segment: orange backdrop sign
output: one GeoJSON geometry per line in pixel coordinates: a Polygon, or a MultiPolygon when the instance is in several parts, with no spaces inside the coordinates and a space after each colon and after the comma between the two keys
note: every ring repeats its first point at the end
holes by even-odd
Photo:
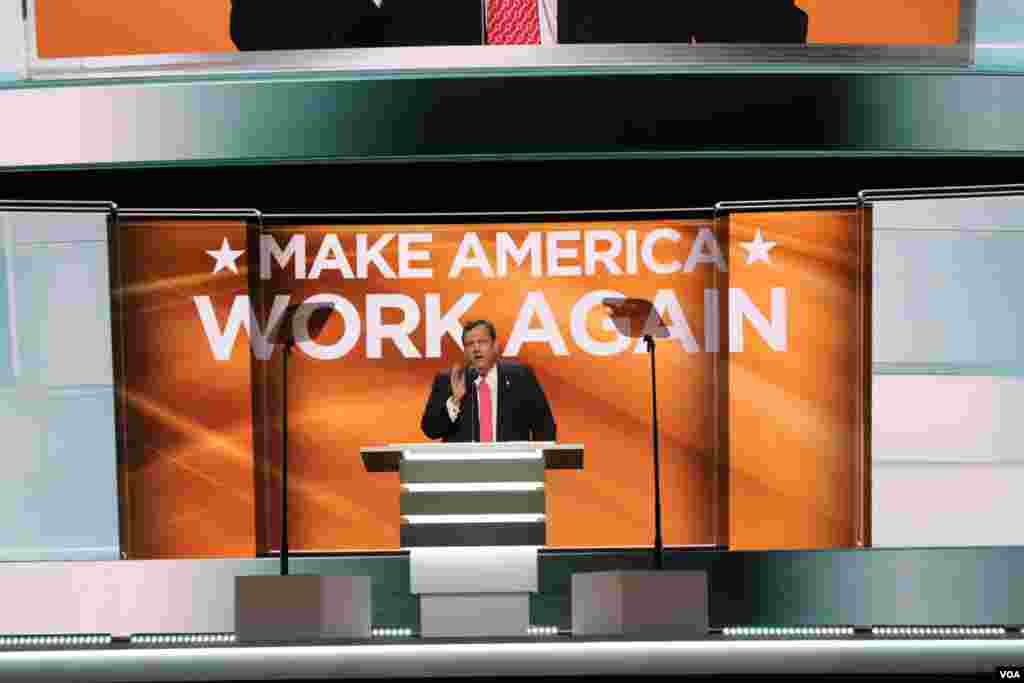
{"type": "Polygon", "coordinates": [[[258,230],[230,224],[121,225],[117,242],[123,271],[116,298],[122,311],[127,429],[122,471],[129,552],[136,557],[243,555],[273,548],[277,533],[281,352],[265,336],[288,303],[330,301],[335,310],[321,339],[301,345],[289,365],[290,543],[300,550],[396,549],[399,544],[398,476],[367,473],[359,456],[359,447],[426,440],[418,427],[433,375],[461,358],[460,322],[485,317],[496,323],[503,355],[532,365],[553,407],[560,441],[586,445],[585,469],[548,473],[548,544],[563,547],[649,546],[653,537],[649,360],[642,347],[614,330],[600,299],[619,295],[651,299],[670,328],[657,350],[666,542],[672,544],[728,543],[733,547],[852,547],[860,521],[859,477],[863,463],[863,343],[862,248],[856,211],[739,214],[719,221],[683,215],[657,220],[438,225],[279,225],[258,230]]]}
{"type": "Polygon", "coordinates": [[[867,253],[859,211],[843,210],[735,213],[725,217],[719,227],[730,240],[729,287],[750,293],[754,301],[765,301],[768,289],[786,292],[788,303],[787,350],[781,354],[758,336],[746,337],[742,349],[734,343],[728,356],[724,396],[728,447],[730,546],[742,548],[847,547],[869,542],[864,525],[868,492],[865,487],[867,467],[864,408],[870,368],[865,335],[869,334],[866,274],[867,253]],[[754,259],[749,248],[759,235],[775,244],[768,263],[754,259]]]}
{"type": "MultiPolygon", "coordinates": [[[[118,0],[36,0],[36,22],[38,53],[43,58],[83,57],[183,53],[212,53],[235,51],[229,32],[230,0],[157,0],[135,3],[118,0]]],[[[960,30],[960,0],[906,0],[899,2],[888,0],[797,0],[796,4],[808,14],[808,42],[822,44],[952,45],[958,42],[960,30]]]]}

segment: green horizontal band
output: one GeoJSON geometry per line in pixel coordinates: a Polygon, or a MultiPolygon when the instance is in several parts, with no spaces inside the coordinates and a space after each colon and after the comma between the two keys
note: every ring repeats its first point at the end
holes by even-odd
{"type": "Polygon", "coordinates": [[[402,515],[466,514],[544,514],[545,508],[544,490],[523,492],[466,492],[444,493],[401,493],[400,510],[402,515]]]}
{"type": "Polygon", "coordinates": [[[400,466],[401,483],[456,483],[479,482],[544,482],[544,461],[540,459],[516,461],[403,461],[400,466]]]}
{"type": "Polygon", "coordinates": [[[543,546],[546,542],[546,532],[544,522],[509,524],[476,524],[402,525],[400,529],[400,543],[402,548],[425,547],[513,546],[543,546]]]}

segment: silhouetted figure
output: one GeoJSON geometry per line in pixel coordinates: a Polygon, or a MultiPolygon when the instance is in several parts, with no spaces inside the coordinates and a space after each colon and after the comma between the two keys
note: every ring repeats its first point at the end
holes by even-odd
{"type": "MultiPolygon", "coordinates": [[[[317,49],[449,45],[479,45],[485,43],[485,3],[481,0],[378,0],[341,0],[291,0],[283,4],[269,0],[232,0],[231,37],[240,50],[317,49]]],[[[805,44],[809,17],[790,0],[557,0],[557,30],[559,43],[742,43],[761,44],[782,43],[805,44]]],[[[545,12],[553,12],[554,1],[546,0],[545,12]]]]}
{"type": "Polygon", "coordinates": [[[480,0],[382,0],[379,8],[373,0],[290,0],[280,3],[269,0],[232,0],[230,29],[232,40],[240,50],[318,49],[445,45],[481,45],[483,33],[483,8],[480,0]]]}
{"type": "Polygon", "coordinates": [[[807,38],[808,16],[791,0],[680,0],[617,2],[607,2],[600,0],[559,0],[559,43],[692,43],[803,44],[807,38]]]}

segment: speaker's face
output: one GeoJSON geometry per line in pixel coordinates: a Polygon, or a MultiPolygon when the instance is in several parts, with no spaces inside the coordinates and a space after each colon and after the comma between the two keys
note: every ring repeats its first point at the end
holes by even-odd
{"type": "Polygon", "coordinates": [[[467,331],[464,336],[464,347],[467,365],[476,369],[483,375],[487,373],[496,362],[499,354],[498,341],[492,337],[488,328],[484,325],[479,325],[467,331]]]}

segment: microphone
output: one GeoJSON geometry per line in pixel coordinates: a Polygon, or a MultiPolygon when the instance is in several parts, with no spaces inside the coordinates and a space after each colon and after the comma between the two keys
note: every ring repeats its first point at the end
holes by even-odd
{"type": "Polygon", "coordinates": [[[475,383],[480,373],[477,368],[470,366],[465,373],[467,374],[466,383],[467,393],[472,391],[472,396],[470,400],[473,410],[473,416],[471,426],[471,440],[475,442],[479,441],[479,408],[475,383]]]}

